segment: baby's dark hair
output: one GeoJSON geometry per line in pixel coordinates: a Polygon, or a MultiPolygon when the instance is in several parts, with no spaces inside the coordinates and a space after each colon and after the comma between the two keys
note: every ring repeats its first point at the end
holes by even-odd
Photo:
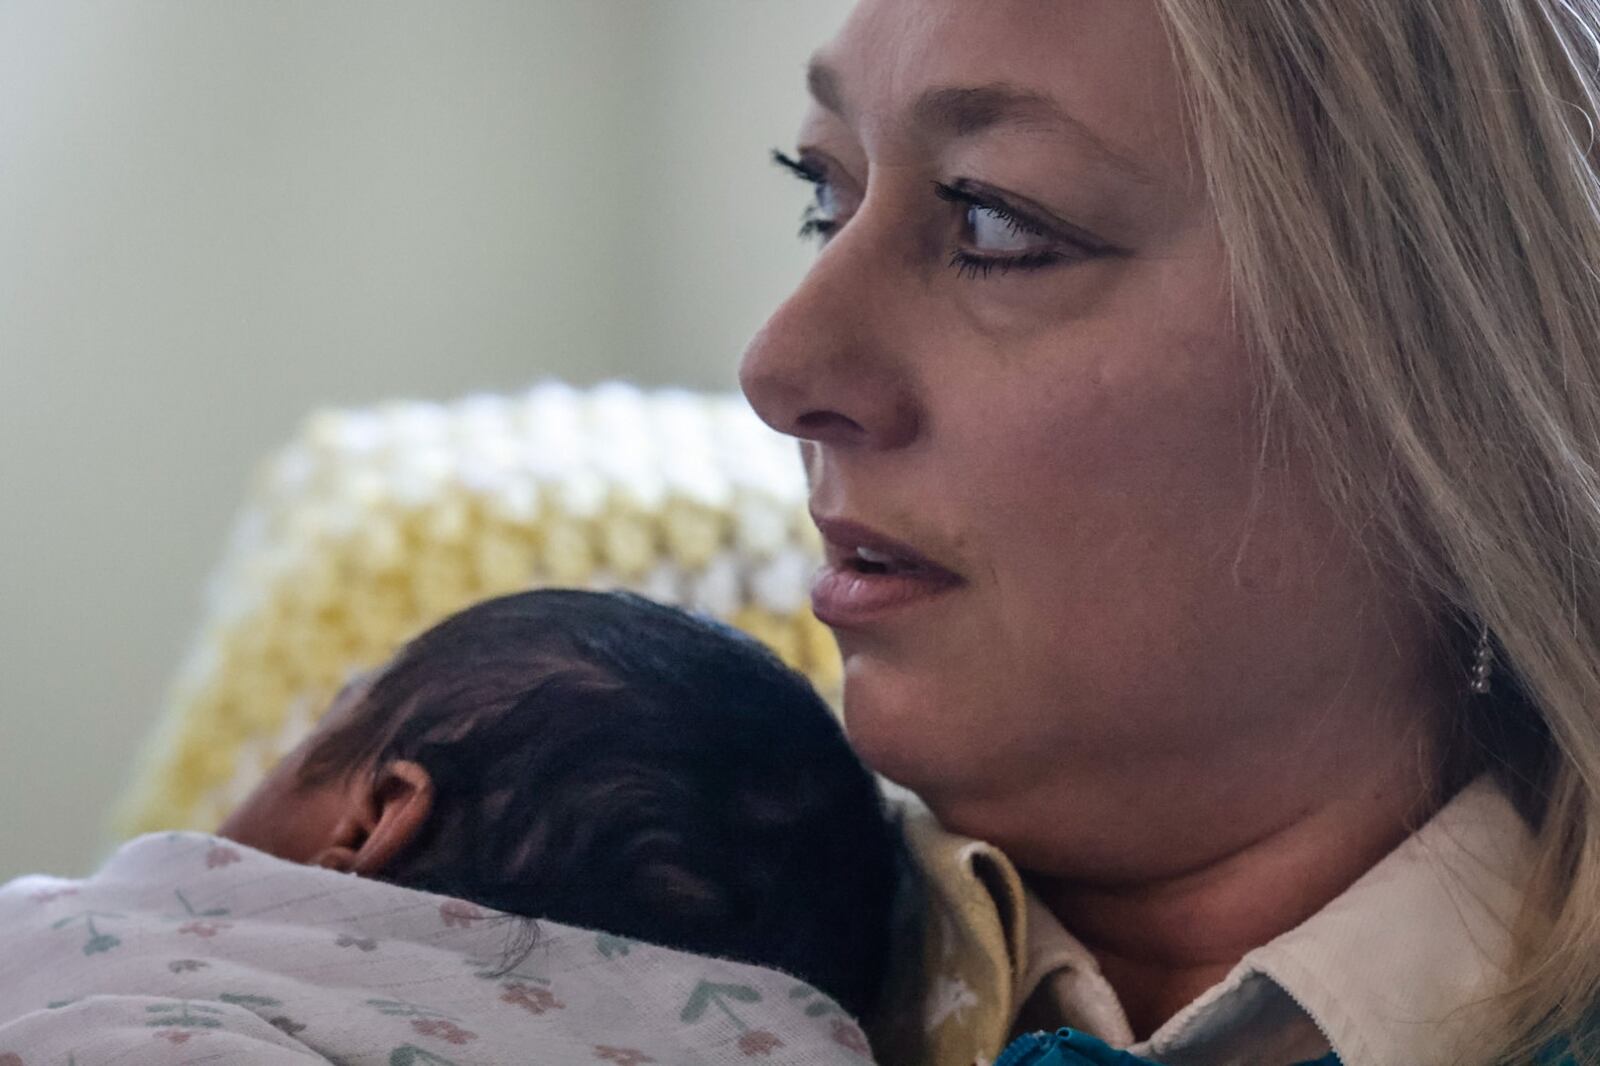
{"type": "Polygon", "coordinates": [[[875,782],[850,748],[836,719],[808,682],[759,643],[727,626],[626,593],[541,590],[493,599],[460,612],[409,643],[303,762],[300,780],[316,784],[408,759],[428,769],[435,786],[434,807],[422,832],[381,876],[396,883],[474,901],[496,909],[780,969],[821,988],[858,1018],[871,1009],[886,969],[897,843],[875,782]]]}

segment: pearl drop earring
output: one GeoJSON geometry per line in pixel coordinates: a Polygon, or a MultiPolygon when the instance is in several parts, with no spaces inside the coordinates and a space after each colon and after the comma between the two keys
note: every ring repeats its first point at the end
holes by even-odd
{"type": "Polygon", "coordinates": [[[1481,695],[1488,694],[1491,690],[1490,678],[1493,664],[1493,652],[1490,641],[1488,629],[1486,625],[1481,627],[1474,655],[1474,660],[1470,675],[1470,689],[1475,694],[1481,695]]]}

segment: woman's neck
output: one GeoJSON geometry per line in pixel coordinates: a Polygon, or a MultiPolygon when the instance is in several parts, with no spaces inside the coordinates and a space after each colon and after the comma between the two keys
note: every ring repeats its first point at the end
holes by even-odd
{"type": "Polygon", "coordinates": [[[1289,931],[1316,913],[1398,845],[1430,810],[1427,786],[1410,774],[1409,787],[1373,785],[1334,796],[1259,839],[1179,873],[1107,885],[1029,876],[1028,881],[1046,907],[1094,954],[1123,1005],[1136,1036],[1142,1039],[1217,982],[1249,951],[1289,931]]]}

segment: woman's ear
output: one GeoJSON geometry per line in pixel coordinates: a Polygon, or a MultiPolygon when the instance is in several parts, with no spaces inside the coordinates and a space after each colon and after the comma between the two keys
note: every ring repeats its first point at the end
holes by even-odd
{"type": "Polygon", "coordinates": [[[349,806],[335,829],[332,840],[313,857],[311,864],[364,876],[379,876],[420,834],[431,814],[435,791],[431,776],[420,764],[407,760],[398,760],[379,767],[372,775],[359,775],[353,783],[349,806]]]}

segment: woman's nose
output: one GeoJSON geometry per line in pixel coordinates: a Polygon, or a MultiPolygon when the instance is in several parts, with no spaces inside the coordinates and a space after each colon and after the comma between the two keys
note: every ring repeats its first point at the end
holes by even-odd
{"type": "Polygon", "coordinates": [[[758,415],[772,428],[800,439],[837,447],[879,449],[902,447],[917,436],[919,419],[912,363],[904,355],[915,342],[913,328],[902,320],[891,265],[876,266],[866,243],[860,216],[822,254],[798,289],[777,309],[747,347],[740,365],[740,385],[758,415]],[[854,247],[843,244],[855,237],[854,247]]]}

